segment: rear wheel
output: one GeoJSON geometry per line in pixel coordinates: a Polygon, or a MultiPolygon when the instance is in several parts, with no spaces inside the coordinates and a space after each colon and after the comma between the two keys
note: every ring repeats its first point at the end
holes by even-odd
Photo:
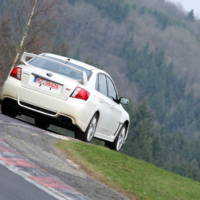
{"type": "Polygon", "coordinates": [[[13,101],[15,100],[3,100],[1,106],[1,110],[2,114],[4,114],[11,117],[16,117],[18,113],[18,107],[16,102],[13,101]]]}
{"type": "Polygon", "coordinates": [[[111,149],[118,151],[120,151],[122,147],[125,142],[126,136],[126,126],[124,125],[123,124],[122,128],[121,128],[119,133],[114,142],[110,142],[106,141],[105,144],[105,146],[109,147],[111,149]]]}
{"type": "Polygon", "coordinates": [[[47,129],[49,126],[49,122],[48,122],[43,118],[35,118],[35,125],[40,128],[43,129],[47,129]]]}
{"type": "Polygon", "coordinates": [[[97,125],[98,123],[98,116],[96,113],[92,118],[85,132],[86,133],[84,133],[80,131],[76,131],[75,134],[75,138],[81,140],[85,141],[86,142],[91,142],[95,134],[97,125]]]}

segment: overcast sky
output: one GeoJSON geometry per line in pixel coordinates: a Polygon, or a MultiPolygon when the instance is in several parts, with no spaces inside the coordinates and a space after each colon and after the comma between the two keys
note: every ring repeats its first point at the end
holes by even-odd
{"type": "Polygon", "coordinates": [[[175,3],[181,4],[184,9],[188,11],[192,10],[193,9],[194,9],[195,14],[199,16],[200,16],[200,0],[167,0],[175,3]]]}

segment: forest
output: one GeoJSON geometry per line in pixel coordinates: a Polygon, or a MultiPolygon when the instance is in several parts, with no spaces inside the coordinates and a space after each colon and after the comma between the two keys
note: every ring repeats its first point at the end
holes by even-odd
{"type": "Polygon", "coordinates": [[[31,24],[28,30],[26,25],[35,0],[0,0],[0,85],[2,85],[12,65],[16,54],[25,51],[35,53],[50,52],[74,58],[92,64],[109,72],[115,80],[121,96],[128,96],[131,100],[131,104],[125,108],[129,111],[131,118],[131,123],[129,136],[123,152],[129,155],[145,160],[163,168],[194,179],[200,181],[200,150],[199,146],[200,138],[200,69],[199,65],[200,51],[200,20],[195,17],[193,11],[186,13],[182,8],[164,0],[103,0],[99,1],[87,0],[38,0],[31,24]],[[21,49],[19,44],[25,32],[27,36],[21,49]]]}

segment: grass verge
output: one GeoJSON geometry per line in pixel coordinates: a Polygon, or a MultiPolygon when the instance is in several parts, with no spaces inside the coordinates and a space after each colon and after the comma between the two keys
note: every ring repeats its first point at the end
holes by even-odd
{"type": "Polygon", "coordinates": [[[134,200],[136,195],[136,197],[141,200],[196,200],[200,199],[200,183],[188,178],[182,177],[178,175],[171,173],[146,162],[130,157],[118,152],[115,152],[101,146],[93,145],[75,141],[60,141],[57,143],[57,147],[66,153],[70,158],[88,172],[98,178],[105,183],[109,185],[119,189],[119,187],[121,191],[127,192],[125,193],[134,200]]]}

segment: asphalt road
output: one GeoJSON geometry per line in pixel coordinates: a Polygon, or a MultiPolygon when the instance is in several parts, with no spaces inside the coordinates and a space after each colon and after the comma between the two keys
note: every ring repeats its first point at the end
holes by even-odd
{"type": "Polygon", "coordinates": [[[39,189],[32,184],[29,183],[19,176],[15,174],[9,170],[4,167],[0,165],[0,200],[56,200],[56,199],[39,189]]]}
{"type": "MultiPolygon", "coordinates": [[[[32,124],[19,119],[14,119],[1,114],[0,111],[0,200],[33,200],[31,199],[38,200],[52,199],[56,196],[51,197],[45,192],[46,190],[57,194],[58,193],[64,195],[64,200],[83,200],[87,199],[94,200],[128,200],[128,198],[110,188],[89,176],[64,155],[54,147],[57,141],[56,137],[61,135],[52,133],[52,132],[43,130],[36,127],[32,124]],[[29,179],[33,176],[32,180],[39,184],[42,188],[31,185],[31,181],[27,182],[25,179],[29,179]],[[9,171],[1,165],[1,160],[3,160],[6,167],[15,169],[15,174],[9,171]],[[20,174],[24,174],[27,176],[22,178],[20,174]],[[12,149],[16,150],[13,154],[12,149]],[[35,164],[35,168],[31,166],[35,164]],[[24,194],[20,192],[24,190],[24,194]],[[17,172],[20,172],[19,177],[17,172]]],[[[31,119],[27,121],[31,122],[31,119]]]]}

